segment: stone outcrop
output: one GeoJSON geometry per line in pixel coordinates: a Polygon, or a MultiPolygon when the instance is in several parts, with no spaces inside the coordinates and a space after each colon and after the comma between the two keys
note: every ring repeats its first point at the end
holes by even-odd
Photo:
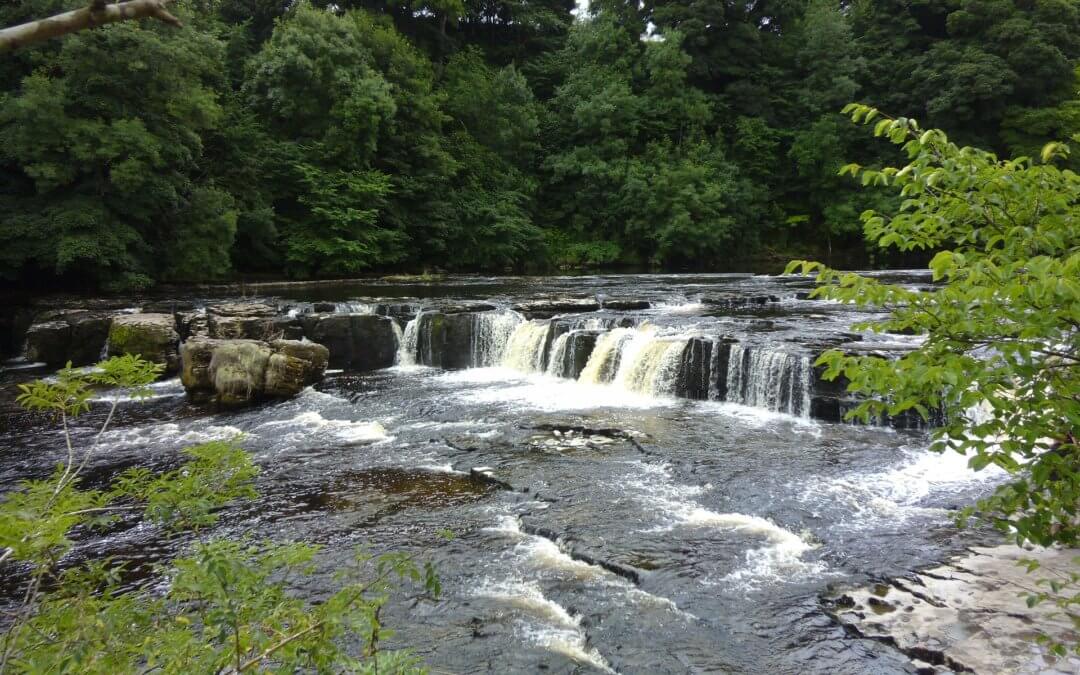
{"type": "Polygon", "coordinates": [[[320,344],[288,340],[276,340],[269,342],[250,340],[223,340],[208,338],[191,338],[180,347],[182,365],[181,380],[189,396],[198,401],[213,401],[223,406],[238,406],[270,398],[286,398],[294,395],[322,378],[327,366],[329,351],[320,344]]]}
{"type": "Polygon", "coordinates": [[[329,351],[329,367],[365,371],[388,367],[394,364],[397,352],[397,335],[392,318],[368,314],[348,314],[337,313],[308,315],[301,318],[305,337],[326,347],[329,351]]]}
{"type": "Polygon", "coordinates": [[[824,599],[830,614],[853,634],[891,644],[911,658],[920,673],[970,672],[981,673],[1080,673],[1080,657],[1073,655],[1060,659],[1049,656],[1047,650],[1033,640],[1040,633],[1066,643],[1076,643],[1076,632],[1068,616],[1049,601],[1028,608],[1026,595],[1041,577],[1067,578],[1080,549],[1027,551],[1012,545],[976,549],[942,566],[875,586],[835,593],[824,599]],[[1037,558],[1043,567],[1030,574],[1017,562],[1022,558],[1037,558]]]}
{"type": "Polygon", "coordinates": [[[39,315],[28,329],[26,336],[26,356],[30,361],[43,362],[51,366],[63,365],[70,360],[74,366],[93,364],[100,360],[109,332],[111,317],[105,313],[80,310],[57,310],[39,315]]]}
{"type": "Polygon", "coordinates": [[[209,337],[217,339],[246,339],[265,340],[274,337],[274,319],[278,311],[273,305],[257,303],[230,302],[208,307],[206,312],[209,337]]]}
{"type": "Polygon", "coordinates": [[[780,301],[779,297],[775,295],[747,295],[735,293],[728,294],[704,296],[699,299],[702,304],[721,309],[730,310],[758,307],[771,303],[775,303],[780,301]]]}
{"type": "Polygon", "coordinates": [[[179,337],[174,316],[170,314],[154,313],[137,313],[117,316],[113,318],[108,335],[108,356],[115,356],[129,354],[138,355],[147,360],[166,365],[166,372],[176,372],[179,368],[179,358],[178,349],[179,337]]]}
{"type": "Polygon", "coordinates": [[[585,298],[554,298],[552,299],[543,299],[524,302],[513,305],[512,309],[521,313],[530,318],[549,318],[556,314],[597,311],[602,307],[597,300],[585,298]]]}
{"type": "Polygon", "coordinates": [[[651,304],[649,301],[624,298],[603,299],[602,305],[603,309],[622,311],[645,310],[650,308],[651,304]]]}

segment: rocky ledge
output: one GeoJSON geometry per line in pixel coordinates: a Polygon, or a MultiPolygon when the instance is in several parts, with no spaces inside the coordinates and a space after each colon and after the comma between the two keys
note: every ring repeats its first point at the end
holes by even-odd
{"type": "Polygon", "coordinates": [[[914,666],[922,673],[969,672],[982,673],[1080,673],[1080,659],[1074,655],[1060,660],[1048,655],[1047,650],[1034,641],[1040,633],[1069,645],[1080,639],[1068,617],[1049,601],[1029,608],[1025,599],[1039,577],[1067,578],[1080,549],[1028,551],[1012,545],[987,548],[973,548],[968,555],[960,556],[942,566],[867,588],[842,591],[825,598],[829,613],[853,634],[891,644],[911,658],[914,666]],[[1042,568],[1030,574],[1017,562],[1025,557],[1039,560],[1042,568]]]}

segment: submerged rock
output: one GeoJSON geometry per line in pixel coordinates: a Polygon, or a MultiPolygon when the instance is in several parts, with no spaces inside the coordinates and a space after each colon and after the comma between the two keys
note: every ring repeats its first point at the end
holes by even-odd
{"type": "Polygon", "coordinates": [[[179,335],[177,331],[175,318],[171,314],[149,313],[119,315],[113,318],[108,335],[108,356],[115,356],[129,354],[138,355],[147,360],[165,365],[168,372],[176,372],[179,368],[179,356],[178,351],[179,335]]]}
{"type": "Polygon", "coordinates": [[[198,400],[212,400],[224,406],[242,405],[269,398],[284,398],[292,396],[321,379],[327,366],[329,351],[316,343],[285,340],[266,342],[251,340],[222,340],[207,338],[194,338],[185,342],[179,349],[182,363],[181,382],[190,396],[198,400]]]}
{"type": "Polygon", "coordinates": [[[26,333],[26,356],[29,361],[43,362],[53,366],[62,365],[69,361],[76,366],[88,365],[100,361],[109,332],[111,316],[105,313],[82,310],[57,310],[39,315],[26,333]]]}
{"type": "Polygon", "coordinates": [[[891,644],[910,657],[922,672],[1031,673],[1080,673],[1080,659],[1073,654],[1060,660],[1051,656],[1033,640],[1040,633],[1070,644],[1077,638],[1071,621],[1050,601],[1028,608],[1025,597],[1040,576],[1067,578],[1080,549],[1028,551],[1012,545],[984,548],[974,548],[969,555],[957,557],[945,565],[885,584],[841,592],[825,598],[832,616],[854,634],[891,644]],[[1022,558],[1034,558],[1040,561],[1042,568],[1031,574],[1016,563],[1022,558]]]}
{"type": "Polygon", "coordinates": [[[329,351],[329,363],[331,367],[365,371],[389,367],[394,364],[397,352],[397,333],[392,319],[371,314],[319,314],[306,316],[301,319],[305,337],[326,347],[329,351]]]}

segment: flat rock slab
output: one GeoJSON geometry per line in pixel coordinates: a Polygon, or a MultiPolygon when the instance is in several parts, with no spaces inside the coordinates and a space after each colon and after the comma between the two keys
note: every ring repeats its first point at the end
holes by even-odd
{"type": "Polygon", "coordinates": [[[1028,551],[1012,545],[987,548],[973,548],[968,555],[958,557],[943,566],[867,588],[839,592],[825,599],[834,618],[856,635],[892,644],[911,658],[921,673],[967,672],[984,673],[1080,673],[1080,657],[1072,656],[1060,660],[1052,656],[1034,640],[1040,632],[1068,645],[1080,638],[1073,629],[1072,622],[1050,601],[1028,608],[1026,598],[1038,578],[1068,576],[1080,549],[1028,551]],[[1027,557],[1039,560],[1042,567],[1029,575],[1017,562],[1027,557]]]}

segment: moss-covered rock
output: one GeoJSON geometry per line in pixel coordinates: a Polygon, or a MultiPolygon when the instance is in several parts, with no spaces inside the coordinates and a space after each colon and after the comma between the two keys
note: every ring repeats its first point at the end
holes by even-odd
{"type": "Polygon", "coordinates": [[[278,339],[271,343],[252,340],[221,340],[205,338],[191,338],[180,347],[182,365],[181,381],[190,397],[198,401],[212,400],[223,406],[232,407],[270,398],[283,398],[292,396],[322,378],[330,355],[326,348],[318,344],[278,339]]]}
{"type": "Polygon", "coordinates": [[[114,318],[110,327],[108,337],[108,356],[115,356],[129,354],[138,355],[147,360],[165,365],[168,372],[177,372],[180,363],[178,352],[179,337],[174,316],[170,314],[148,313],[121,315],[114,318]]]}

